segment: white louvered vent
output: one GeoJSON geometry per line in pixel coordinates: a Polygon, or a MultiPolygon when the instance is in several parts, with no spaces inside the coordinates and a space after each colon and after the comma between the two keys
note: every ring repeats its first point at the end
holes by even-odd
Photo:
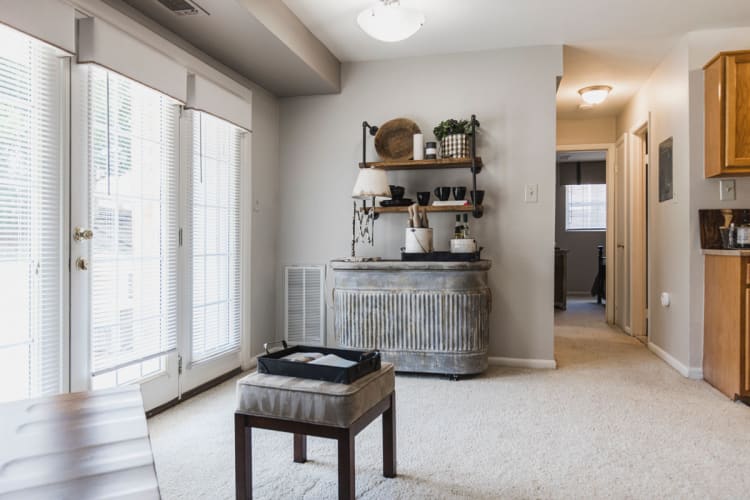
{"type": "Polygon", "coordinates": [[[285,337],[288,342],[295,344],[325,345],[324,288],[324,266],[287,266],[285,270],[286,323],[285,337]]]}

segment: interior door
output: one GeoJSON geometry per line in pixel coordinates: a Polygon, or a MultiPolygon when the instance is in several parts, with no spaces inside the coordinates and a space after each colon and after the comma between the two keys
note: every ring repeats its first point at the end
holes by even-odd
{"type": "Polygon", "coordinates": [[[71,220],[71,390],[86,390],[132,383],[141,384],[146,410],[178,397],[177,318],[178,200],[179,152],[178,147],[179,107],[173,100],[133,81],[93,65],[79,65],[72,72],[72,117],[71,220]]]}
{"type": "Polygon", "coordinates": [[[630,334],[630,297],[629,290],[630,286],[629,253],[628,235],[630,234],[628,216],[628,180],[625,156],[625,135],[616,142],[615,155],[615,258],[615,324],[630,334]]]}

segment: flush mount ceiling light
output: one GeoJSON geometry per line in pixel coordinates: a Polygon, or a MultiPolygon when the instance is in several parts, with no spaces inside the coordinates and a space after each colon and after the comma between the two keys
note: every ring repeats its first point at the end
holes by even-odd
{"type": "Polygon", "coordinates": [[[416,33],[425,22],[425,17],[421,12],[400,6],[400,0],[380,0],[380,2],[364,10],[358,15],[357,22],[362,30],[373,38],[386,42],[395,42],[407,39],[416,33]]]}
{"type": "Polygon", "coordinates": [[[578,92],[585,103],[589,105],[596,105],[605,101],[612,90],[612,87],[607,85],[596,85],[594,86],[590,86],[580,89],[578,92]]]}

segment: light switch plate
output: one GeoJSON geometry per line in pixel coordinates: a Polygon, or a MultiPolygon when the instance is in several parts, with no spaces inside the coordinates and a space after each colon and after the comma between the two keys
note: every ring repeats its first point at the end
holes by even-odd
{"type": "Polygon", "coordinates": [[[736,200],[736,184],[734,179],[723,179],[719,181],[720,189],[720,201],[731,201],[736,200]]]}
{"type": "Polygon", "coordinates": [[[253,210],[255,212],[260,212],[261,208],[261,204],[259,199],[255,199],[254,201],[253,210]]]}
{"type": "Polygon", "coordinates": [[[538,202],[538,184],[527,184],[525,188],[525,203],[534,203],[538,202]]]}

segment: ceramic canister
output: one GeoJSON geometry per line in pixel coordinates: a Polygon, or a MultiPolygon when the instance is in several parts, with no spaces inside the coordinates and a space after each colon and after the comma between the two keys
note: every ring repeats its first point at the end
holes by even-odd
{"type": "Polygon", "coordinates": [[[431,253],[433,246],[433,228],[405,228],[405,253],[431,253]]]}

